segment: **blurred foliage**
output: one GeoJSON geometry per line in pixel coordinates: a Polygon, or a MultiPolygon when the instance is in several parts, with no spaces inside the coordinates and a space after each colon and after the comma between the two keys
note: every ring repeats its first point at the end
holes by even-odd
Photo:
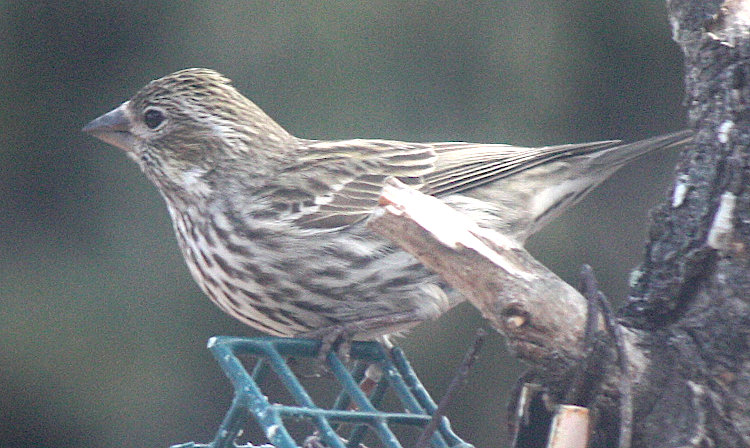
{"type": "MultiPolygon", "coordinates": [[[[165,209],[155,189],[119,151],[78,132],[83,124],[120,103],[151,79],[188,66],[210,66],[230,76],[238,87],[293,133],[308,138],[380,137],[407,140],[452,140],[544,144],[615,138],[636,139],[683,127],[681,54],[672,42],[662,2],[512,0],[508,1],[370,1],[106,2],[0,2],[0,54],[3,70],[0,93],[0,378],[4,392],[0,404],[0,447],[60,447],[163,446],[188,440],[209,441],[230,401],[230,388],[203,345],[214,334],[248,335],[253,332],[225,316],[205,299],[189,277],[178,252],[165,209]]],[[[665,196],[676,154],[654,154],[626,168],[529,245],[545,264],[572,282],[582,262],[593,264],[608,295],[624,298],[628,271],[639,262],[648,208],[665,196]]],[[[495,334],[488,343],[467,386],[449,412],[457,432],[478,446],[496,446],[504,430],[504,408],[509,389],[523,367],[506,353],[501,337],[495,334]]],[[[426,386],[439,398],[481,318],[467,305],[436,322],[423,325],[401,341],[426,386]]]]}

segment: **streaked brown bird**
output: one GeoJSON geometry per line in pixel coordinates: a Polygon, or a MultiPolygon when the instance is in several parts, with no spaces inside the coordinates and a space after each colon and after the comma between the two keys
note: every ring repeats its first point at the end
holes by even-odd
{"type": "Polygon", "coordinates": [[[232,86],[229,80],[215,71],[197,68],[182,70],[151,82],[120,106],[86,125],[84,131],[125,151],[157,187],[166,202],[183,255],[194,279],[217,306],[239,320],[270,335],[369,339],[406,329],[423,321],[435,318],[463,300],[410,255],[368,231],[363,223],[376,207],[383,181],[390,176],[443,200],[482,224],[522,242],[628,162],[648,152],[681,143],[690,137],[688,130],[625,145],[610,141],[529,148],[506,145],[453,142],[425,143],[359,139],[332,141],[306,140],[290,134],[232,86]]]}

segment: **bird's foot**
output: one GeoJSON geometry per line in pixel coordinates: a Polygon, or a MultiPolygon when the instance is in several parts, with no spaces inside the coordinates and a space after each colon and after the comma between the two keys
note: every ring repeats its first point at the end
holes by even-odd
{"type": "Polygon", "coordinates": [[[413,312],[402,312],[381,316],[373,317],[353,322],[347,322],[304,333],[298,336],[313,339],[320,339],[322,343],[317,358],[319,365],[324,366],[329,354],[334,349],[342,362],[346,364],[350,360],[351,344],[355,337],[365,340],[379,339],[387,341],[384,335],[404,330],[424,320],[423,316],[419,317],[413,312]]]}
{"type": "Polygon", "coordinates": [[[326,370],[325,364],[329,354],[335,349],[338,357],[344,364],[348,364],[350,358],[351,346],[353,338],[357,333],[359,327],[355,325],[343,324],[309,332],[299,335],[302,337],[321,340],[321,344],[316,358],[316,362],[319,372],[323,374],[326,370]]]}

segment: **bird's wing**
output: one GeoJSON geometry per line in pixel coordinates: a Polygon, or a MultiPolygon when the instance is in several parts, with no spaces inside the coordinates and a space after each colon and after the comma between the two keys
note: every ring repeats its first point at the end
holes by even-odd
{"type": "Polygon", "coordinates": [[[442,195],[462,192],[497,180],[550,161],[594,152],[617,145],[619,141],[613,140],[576,144],[570,144],[541,147],[522,147],[500,144],[480,144],[457,142],[435,143],[431,144],[438,157],[433,171],[424,176],[425,190],[433,195],[442,195]]]}
{"type": "Polygon", "coordinates": [[[302,185],[312,195],[302,205],[294,218],[295,223],[303,228],[320,229],[335,229],[353,224],[366,218],[377,205],[385,179],[391,175],[416,188],[423,188],[422,177],[435,170],[436,155],[431,145],[382,140],[355,140],[339,141],[308,141],[298,159],[281,174],[281,181],[288,184],[302,185]],[[282,178],[292,176],[292,180],[282,178]]]}
{"type": "Polygon", "coordinates": [[[333,229],[347,226],[365,219],[377,205],[383,184],[387,177],[393,176],[406,184],[430,194],[441,195],[462,192],[513,174],[551,160],[592,152],[615,145],[618,141],[610,141],[531,148],[497,144],[477,144],[457,142],[441,143],[410,143],[382,140],[345,140],[341,141],[308,141],[295,162],[287,167],[274,182],[276,188],[273,200],[289,203],[296,201],[296,207],[280,207],[292,210],[293,221],[300,227],[314,229],[333,229]]]}

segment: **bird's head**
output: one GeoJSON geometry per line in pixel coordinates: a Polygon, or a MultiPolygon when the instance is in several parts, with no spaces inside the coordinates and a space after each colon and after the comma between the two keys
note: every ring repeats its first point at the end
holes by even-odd
{"type": "Polygon", "coordinates": [[[267,168],[293,146],[295,139],[251,101],[238,92],[226,77],[210,69],[193,68],[179,71],[151,82],[118,107],[87,124],[82,130],[123,150],[136,161],[151,180],[166,193],[165,189],[204,189],[210,186],[207,179],[216,169],[231,169],[234,164],[246,167],[267,168]]]}

